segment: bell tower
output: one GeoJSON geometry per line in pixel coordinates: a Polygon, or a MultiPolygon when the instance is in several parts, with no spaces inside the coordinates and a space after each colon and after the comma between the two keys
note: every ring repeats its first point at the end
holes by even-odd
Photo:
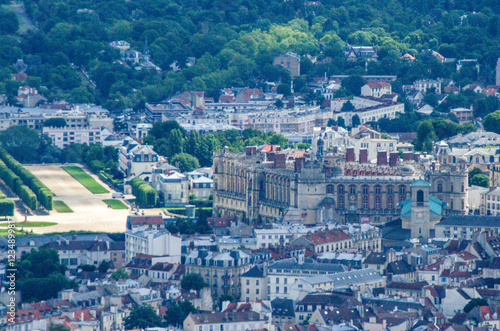
{"type": "Polygon", "coordinates": [[[428,238],[431,236],[430,207],[430,196],[429,196],[431,184],[428,182],[420,179],[411,184],[411,222],[410,220],[411,228],[411,238],[428,238]]]}

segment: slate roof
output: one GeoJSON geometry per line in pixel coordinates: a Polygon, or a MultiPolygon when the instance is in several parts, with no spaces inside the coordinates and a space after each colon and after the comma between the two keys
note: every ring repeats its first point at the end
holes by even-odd
{"type": "Polygon", "coordinates": [[[403,260],[400,260],[389,263],[387,266],[387,273],[391,273],[394,275],[398,275],[410,273],[415,271],[414,267],[403,260]]]}
{"type": "Polygon", "coordinates": [[[362,297],[362,303],[365,305],[372,305],[380,307],[388,311],[392,311],[396,309],[400,310],[407,311],[411,309],[416,310],[422,310],[425,308],[420,302],[416,301],[408,301],[392,299],[378,298],[366,298],[362,297]]]}
{"type": "Polygon", "coordinates": [[[426,281],[421,282],[410,283],[402,282],[391,282],[385,286],[387,288],[395,289],[406,290],[421,291],[424,286],[429,285],[426,281]]]}
{"type": "Polygon", "coordinates": [[[252,311],[248,312],[231,312],[227,314],[223,313],[201,314],[192,314],[190,315],[196,325],[209,324],[233,323],[250,321],[260,321],[261,319],[258,313],[252,311]]]}
{"type": "Polygon", "coordinates": [[[272,314],[274,318],[274,316],[289,317],[293,317],[295,316],[294,309],[294,301],[290,299],[285,299],[277,298],[271,301],[272,310],[272,314]]]}
{"type": "Polygon", "coordinates": [[[263,270],[259,266],[255,266],[240,276],[241,277],[259,278],[263,278],[264,276],[263,270]]]}
{"type": "Polygon", "coordinates": [[[441,220],[436,226],[457,226],[478,227],[500,227],[500,216],[495,216],[473,215],[453,215],[455,216],[450,216],[441,220]]]}
{"type": "Polygon", "coordinates": [[[339,272],[347,271],[347,267],[341,264],[329,264],[313,262],[305,262],[301,264],[297,263],[297,261],[293,258],[291,259],[287,259],[275,262],[275,263],[269,266],[268,270],[275,269],[279,269],[284,270],[282,269],[293,270],[306,270],[321,271],[334,272],[332,273],[339,272]]]}
{"type": "Polygon", "coordinates": [[[374,252],[372,251],[367,257],[363,263],[366,264],[370,264],[381,265],[386,263],[386,254],[381,252],[374,252]]]}
{"type": "Polygon", "coordinates": [[[296,303],[296,305],[313,305],[332,306],[336,307],[347,306],[356,306],[360,303],[356,299],[348,296],[335,294],[323,293],[315,293],[307,295],[301,300],[296,303]]]}
{"type": "Polygon", "coordinates": [[[340,288],[350,286],[348,285],[361,284],[359,283],[365,284],[373,281],[382,280],[382,276],[372,268],[367,268],[363,269],[359,269],[328,275],[323,275],[307,277],[302,277],[301,280],[312,285],[316,284],[327,283],[332,283],[334,288],[340,288]]]}

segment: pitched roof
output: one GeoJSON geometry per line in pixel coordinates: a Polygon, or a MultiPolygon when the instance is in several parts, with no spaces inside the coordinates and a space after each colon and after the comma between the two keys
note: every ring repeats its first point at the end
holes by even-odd
{"type": "Polygon", "coordinates": [[[263,270],[258,266],[255,266],[240,276],[242,277],[259,278],[263,278],[264,276],[263,270]]]}
{"type": "Polygon", "coordinates": [[[422,287],[429,285],[426,281],[421,282],[410,283],[402,282],[390,282],[390,283],[386,285],[386,288],[396,289],[407,290],[415,290],[420,291],[424,288],[422,287]]]}
{"type": "Polygon", "coordinates": [[[235,323],[239,322],[256,321],[262,321],[258,313],[251,311],[247,312],[235,312],[223,313],[201,314],[192,314],[190,315],[196,325],[208,324],[235,323]]]}
{"type": "Polygon", "coordinates": [[[330,230],[318,232],[311,233],[305,236],[305,237],[315,245],[319,245],[327,243],[335,242],[350,239],[351,237],[339,229],[333,229],[335,230],[330,230]]]}
{"type": "Polygon", "coordinates": [[[454,215],[443,219],[436,225],[441,226],[457,226],[478,227],[500,227],[500,216],[495,216],[473,215],[454,215]]]}

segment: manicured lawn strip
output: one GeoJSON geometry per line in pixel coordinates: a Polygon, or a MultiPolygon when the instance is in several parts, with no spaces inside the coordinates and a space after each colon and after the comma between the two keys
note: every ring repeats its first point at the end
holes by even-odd
{"type": "Polygon", "coordinates": [[[74,211],[62,201],[53,201],[53,206],[59,214],[60,213],[71,213],[74,211]]]}
{"type": "Polygon", "coordinates": [[[67,172],[84,186],[92,193],[94,194],[109,193],[109,191],[101,185],[93,178],[89,175],[83,170],[77,166],[62,166],[61,168],[67,172]]]}
{"type": "MultiPolygon", "coordinates": [[[[28,221],[26,222],[19,222],[15,223],[15,225],[17,229],[24,228],[41,227],[45,227],[52,226],[58,224],[55,222],[41,222],[43,221],[33,222],[28,221]]],[[[0,223],[0,227],[7,227],[8,225],[8,223],[0,223]]]]}
{"type": "Polygon", "coordinates": [[[106,199],[102,201],[105,203],[113,209],[127,209],[128,207],[122,201],[113,199],[106,199]]]}

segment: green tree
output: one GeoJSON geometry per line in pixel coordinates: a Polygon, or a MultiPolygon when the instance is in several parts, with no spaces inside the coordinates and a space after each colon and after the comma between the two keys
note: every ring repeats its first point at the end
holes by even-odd
{"type": "Polygon", "coordinates": [[[125,329],[145,329],[149,327],[155,327],[162,326],[162,322],[160,317],[156,313],[154,309],[151,305],[143,305],[135,307],[131,312],[129,316],[125,318],[125,329]]]}
{"type": "Polygon", "coordinates": [[[19,28],[19,22],[17,16],[13,11],[4,9],[0,9],[0,35],[3,34],[12,34],[16,33],[19,28]]]}
{"type": "Polygon", "coordinates": [[[46,146],[50,144],[50,141],[43,140],[38,132],[25,126],[13,126],[1,132],[0,133],[0,143],[2,147],[19,162],[24,163],[35,163],[39,160],[41,152],[43,151],[46,146]]]}
{"type": "Polygon", "coordinates": [[[474,185],[487,188],[488,186],[489,188],[489,182],[490,180],[488,176],[484,174],[476,174],[478,175],[474,175],[470,180],[470,185],[474,185]]]}
{"type": "MultiPolygon", "coordinates": [[[[341,111],[344,112],[350,112],[355,110],[355,108],[353,104],[348,99],[342,106],[341,111]]],[[[359,115],[358,118],[359,120],[359,115]]]]}
{"type": "Polygon", "coordinates": [[[339,116],[337,119],[337,125],[340,127],[344,128],[346,127],[344,118],[339,116]]]}
{"type": "Polygon", "coordinates": [[[350,76],[342,80],[341,85],[342,87],[352,95],[359,96],[361,93],[361,87],[366,83],[362,77],[357,75],[353,75],[355,76],[350,76]]]}
{"type": "Polygon", "coordinates": [[[98,271],[102,273],[106,273],[110,268],[112,266],[110,262],[111,261],[104,260],[99,264],[98,269],[98,271]]]}
{"type": "Polygon", "coordinates": [[[165,318],[167,325],[180,326],[184,323],[183,322],[190,313],[196,313],[197,311],[196,309],[190,301],[180,301],[174,305],[169,307],[166,313],[165,318]]]}
{"type": "Polygon", "coordinates": [[[356,113],[352,118],[352,127],[356,127],[361,124],[361,122],[360,118],[356,113]]]}
{"type": "Polygon", "coordinates": [[[202,276],[198,274],[189,274],[184,276],[184,277],[181,281],[181,285],[182,289],[186,290],[190,290],[192,289],[198,292],[203,288],[207,286],[202,276]]]}
{"type": "Polygon", "coordinates": [[[116,281],[120,280],[121,279],[128,279],[129,277],[128,273],[124,270],[124,269],[120,268],[116,270],[111,274],[110,278],[116,281]]]}
{"type": "Polygon", "coordinates": [[[277,86],[277,93],[280,94],[284,94],[282,95],[287,96],[291,95],[291,86],[288,84],[282,83],[277,86]]]}
{"type": "Polygon", "coordinates": [[[494,112],[489,114],[484,118],[483,123],[484,128],[488,131],[494,132],[500,134],[500,110],[498,110],[494,112]]]}
{"type": "Polygon", "coordinates": [[[45,120],[43,124],[44,127],[65,127],[67,124],[65,119],[63,118],[52,118],[45,120]]]}
{"type": "Polygon", "coordinates": [[[417,129],[417,133],[416,142],[415,146],[417,150],[419,150],[427,152],[431,152],[432,148],[432,142],[437,139],[432,123],[429,121],[424,121],[419,124],[417,129]]]}
{"type": "Polygon", "coordinates": [[[172,157],[170,161],[171,164],[178,166],[182,173],[183,172],[189,172],[194,170],[200,167],[199,161],[196,157],[186,153],[179,153],[172,157]]]}
{"type": "Polygon", "coordinates": [[[58,293],[64,289],[74,288],[78,285],[73,281],[69,280],[64,274],[67,268],[59,263],[59,258],[58,254],[55,250],[43,249],[36,250],[34,248],[30,253],[23,255],[21,259],[16,262],[17,275],[16,279],[24,301],[28,302],[44,300],[57,297],[58,293]]]}

